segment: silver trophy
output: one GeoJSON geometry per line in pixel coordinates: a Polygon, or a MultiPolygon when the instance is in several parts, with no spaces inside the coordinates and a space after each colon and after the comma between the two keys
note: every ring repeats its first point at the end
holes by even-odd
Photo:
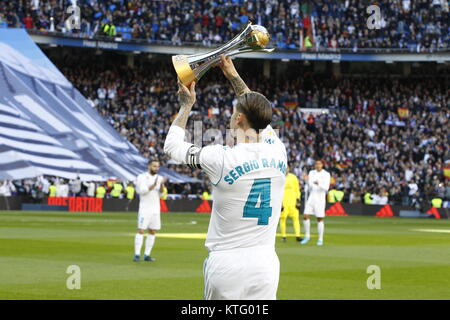
{"type": "Polygon", "coordinates": [[[252,25],[250,21],[247,26],[237,35],[231,40],[222,46],[210,52],[190,55],[178,55],[172,56],[172,61],[177,74],[179,78],[184,85],[189,86],[192,81],[198,81],[209,69],[217,64],[220,59],[220,55],[231,56],[249,52],[264,52],[271,53],[274,49],[266,49],[265,46],[270,42],[270,36],[265,27],[258,25],[252,25]]]}

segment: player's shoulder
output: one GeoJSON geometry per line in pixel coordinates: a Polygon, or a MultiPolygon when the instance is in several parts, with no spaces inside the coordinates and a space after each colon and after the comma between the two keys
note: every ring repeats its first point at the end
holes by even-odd
{"type": "Polygon", "coordinates": [[[271,145],[282,145],[284,148],[284,144],[280,139],[275,129],[269,124],[264,130],[262,130],[260,134],[261,142],[271,145]]]}
{"type": "Polygon", "coordinates": [[[197,155],[190,155],[196,159],[202,166],[209,167],[213,166],[216,171],[219,167],[223,166],[225,155],[228,149],[228,147],[219,144],[209,145],[202,148],[198,151],[197,155]]]}
{"type": "Polygon", "coordinates": [[[293,179],[293,180],[297,179],[297,177],[294,173],[290,172],[288,173],[286,178],[289,179],[293,179]]]}
{"type": "Polygon", "coordinates": [[[201,151],[202,155],[206,155],[205,154],[214,156],[218,156],[232,149],[227,146],[225,146],[218,144],[212,144],[214,145],[209,145],[201,148],[201,151]]]}
{"type": "Polygon", "coordinates": [[[327,179],[331,179],[331,174],[327,171],[324,169],[323,169],[320,174],[327,179]]]}
{"type": "Polygon", "coordinates": [[[275,143],[275,139],[279,138],[278,137],[275,131],[271,126],[272,125],[268,125],[260,134],[261,138],[262,138],[263,142],[270,144],[274,144],[275,143]]]}
{"type": "Polygon", "coordinates": [[[137,179],[141,179],[145,177],[146,177],[147,173],[148,172],[144,172],[140,173],[137,177],[137,179]]]}

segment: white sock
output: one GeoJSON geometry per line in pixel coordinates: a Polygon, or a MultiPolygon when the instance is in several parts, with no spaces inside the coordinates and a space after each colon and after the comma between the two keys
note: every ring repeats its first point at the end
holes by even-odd
{"type": "Polygon", "coordinates": [[[155,235],[149,234],[147,236],[145,250],[144,254],[147,256],[150,256],[151,251],[155,241],[155,235]]]}
{"type": "Polygon", "coordinates": [[[310,238],[310,219],[306,219],[308,220],[304,220],[305,236],[306,238],[310,238]]]}
{"type": "Polygon", "coordinates": [[[135,255],[140,255],[141,251],[141,249],[143,242],[144,235],[142,234],[137,233],[135,237],[135,255]]]}
{"type": "Polygon", "coordinates": [[[323,241],[324,229],[324,221],[320,221],[317,226],[318,230],[318,237],[319,241],[323,241]]]}

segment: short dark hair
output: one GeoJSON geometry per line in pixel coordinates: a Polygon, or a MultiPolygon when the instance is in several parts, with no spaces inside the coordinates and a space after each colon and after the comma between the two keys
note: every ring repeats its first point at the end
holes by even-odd
{"type": "Polygon", "coordinates": [[[148,162],[147,166],[151,165],[153,162],[158,162],[159,163],[160,162],[159,159],[153,158],[155,159],[150,159],[148,162]]]}
{"type": "Polygon", "coordinates": [[[263,95],[257,92],[252,91],[247,93],[243,94],[238,97],[238,101],[236,107],[236,111],[243,113],[246,117],[251,127],[256,130],[261,130],[266,128],[270,123],[272,119],[272,107],[270,101],[263,95]]]}

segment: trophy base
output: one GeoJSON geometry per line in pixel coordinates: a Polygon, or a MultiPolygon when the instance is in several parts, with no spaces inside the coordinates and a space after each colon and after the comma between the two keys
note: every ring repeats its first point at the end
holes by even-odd
{"type": "Polygon", "coordinates": [[[190,66],[186,56],[184,55],[175,55],[177,56],[172,56],[172,62],[176,72],[180,80],[184,85],[189,86],[196,78],[195,74],[190,66]]]}

